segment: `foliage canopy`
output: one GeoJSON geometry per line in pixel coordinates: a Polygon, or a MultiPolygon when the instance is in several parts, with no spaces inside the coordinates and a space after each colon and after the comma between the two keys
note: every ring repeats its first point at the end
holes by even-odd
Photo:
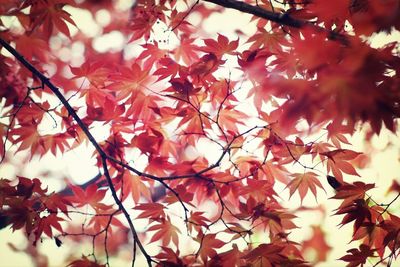
{"type": "Polygon", "coordinates": [[[400,186],[395,180],[390,190],[398,195],[386,204],[377,203],[369,192],[375,184],[363,182],[358,172],[370,155],[355,151],[348,138],[363,126],[366,140],[385,129],[395,133],[400,111],[400,62],[398,41],[377,48],[370,45],[375,35],[400,31],[400,0],[394,0],[258,0],[181,0],[96,1],[88,0],[2,0],[0,7],[0,97],[1,101],[0,150],[2,164],[15,164],[14,155],[24,157],[23,164],[49,154],[59,157],[82,146],[90,146],[100,174],[81,185],[64,176],[65,188],[55,192],[47,189],[45,172],[42,177],[27,177],[21,173],[0,179],[0,225],[25,232],[29,243],[24,251],[30,255],[37,266],[47,266],[36,247],[42,239],[53,239],[56,246],[87,241],[93,244],[92,250],[73,254],[67,259],[69,266],[97,266],[112,265],[112,259],[125,249],[133,266],[143,260],[150,266],[310,266],[326,260],[330,247],[326,242],[323,227],[313,225],[311,238],[300,243],[291,240],[291,231],[302,226],[295,223],[297,213],[308,209],[320,213],[321,207],[307,207],[302,204],[309,196],[339,199],[335,214],[341,217],[340,226],[351,224],[353,247],[339,259],[349,266],[391,264],[400,252],[400,218],[388,209],[400,195],[400,186]],[[223,17],[227,10],[248,20],[248,27],[231,32],[212,33],[204,23],[214,15],[223,17]],[[298,207],[283,205],[281,190],[300,198],[298,207]],[[91,31],[86,31],[79,17],[70,14],[89,14],[92,19],[91,31]],[[317,250],[317,256],[311,260],[304,256],[308,248],[317,250]],[[103,49],[97,45],[106,36],[103,49]],[[100,128],[101,136],[94,134],[100,128]]]}

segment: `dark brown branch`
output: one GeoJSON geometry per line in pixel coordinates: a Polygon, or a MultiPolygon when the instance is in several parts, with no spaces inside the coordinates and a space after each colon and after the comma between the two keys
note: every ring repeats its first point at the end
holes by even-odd
{"type": "Polygon", "coordinates": [[[0,38],[0,44],[8,51],[25,67],[36,77],[53,92],[65,107],[69,113],[71,115],[88,138],[89,140],[101,156],[106,156],[104,152],[93,136],[90,132],[87,127],[79,117],[67,100],[62,94],[56,86],[52,84],[48,78],[39,71],[20,54],[10,45],[7,42],[0,38]]]}
{"type": "Polygon", "coordinates": [[[8,51],[26,68],[45,85],[52,91],[65,107],[69,113],[74,119],[82,130],[90,142],[95,148],[99,154],[102,160],[103,164],[104,173],[105,175],[114,200],[118,206],[125,216],[126,220],[127,220],[134,239],[134,243],[136,243],[148,262],[148,265],[151,266],[152,259],[151,258],[144,248],[138,237],[137,233],[128,212],[118,197],[114,186],[108,173],[108,168],[106,162],[108,155],[105,153],[87,127],[77,114],[68,101],[54,84],[50,82],[50,80],[38,70],[19,53],[10,45],[7,42],[0,38],[0,44],[8,51]]]}
{"type": "MultiPolygon", "coordinates": [[[[228,154],[234,141],[238,138],[251,132],[256,129],[265,128],[269,126],[255,126],[234,136],[230,142],[225,146],[218,160],[213,164],[195,173],[183,175],[160,177],[146,173],[141,172],[127,164],[121,159],[117,159],[107,154],[95,139],[85,124],[80,118],[64,96],[54,84],[45,76],[39,71],[20,54],[11,46],[7,42],[0,38],[0,44],[7,50],[25,67],[46,86],[51,90],[65,107],[69,113],[77,123],[98,153],[101,159],[105,178],[109,187],[115,202],[124,215],[129,225],[134,241],[134,251],[136,248],[136,244],[145,257],[150,267],[152,262],[156,262],[151,257],[145,250],[138,236],[132,221],[128,212],[119,198],[108,171],[107,159],[127,169],[140,176],[149,178],[158,181],[167,189],[177,196],[176,192],[165,183],[165,181],[177,179],[181,179],[195,177],[212,182],[212,179],[207,178],[202,175],[218,167],[222,161],[226,154],[228,154]]],[[[188,221],[186,212],[188,211],[181,200],[185,214],[185,220],[188,221]]],[[[134,257],[131,265],[133,265],[135,257],[134,257]]]]}
{"type": "MultiPolygon", "coordinates": [[[[139,237],[128,212],[122,203],[122,202],[118,197],[110,175],[108,171],[107,162],[106,163],[107,157],[108,156],[102,156],[101,159],[104,171],[104,174],[109,185],[112,195],[120,210],[121,210],[125,217],[128,222],[130,228],[134,239],[134,247],[136,243],[139,247],[139,248],[145,257],[149,266],[151,267],[151,262],[153,261],[149,255],[145,250],[141,242],[140,241],[139,237]]],[[[132,261],[132,267],[134,266],[134,261],[132,261]]]]}
{"type": "Polygon", "coordinates": [[[254,6],[241,1],[231,0],[203,0],[206,2],[210,2],[224,7],[234,9],[246,13],[262,18],[284,25],[292,27],[299,28],[308,24],[308,22],[295,19],[291,17],[285,13],[278,13],[266,10],[258,6],[254,6]]]}
{"type": "Polygon", "coordinates": [[[344,45],[348,45],[348,41],[346,36],[340,33],[324,28],[313,23],[308,21],[296,19],[292,17],[286,13],[278,13],[274,12],[264,9],[259,6],[254,6],[241,1],[231,0],[204,0],[205,2],[209,2],[226,8],[230,8],[268,20],[279,24],[283,26],[287,26],[295,28],[301,28],[305,26],[309,26],[313,28],[319,32],[326,32],[329,39],[338,41],[344,45]]]}

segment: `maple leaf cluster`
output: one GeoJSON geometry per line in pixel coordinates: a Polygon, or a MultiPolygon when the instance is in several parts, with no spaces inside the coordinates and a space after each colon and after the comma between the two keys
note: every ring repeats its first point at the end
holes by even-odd
{"type": "Polygon", "coordinates": [[[323,227],[314,225],[312,238],[301,242],[294,242],[290,233],[300,227],[296,220],[304,201],[335,192],[334,199],[343,201],[334,213],[343,217],[340,226],[353,224],[352,241],[359,244],[340,259],[350,266],[362,266],[368,261],[390,265],[400,253],[399,218],[388,209],[400,195],[400,186],[394,183],[390,190],[399,195],[387,204],[378,204],[368,192],[375,185],[349,179],[360,179],[357,162],[367,157],[353,148],[349,138],[361,125],[368,130],[368,135],[378,134],[385,128],[396,134],[400,100],[399,85],[400,60],[397,41],[378,48],[370,46],[373,35],[399,31],[400,1],[339,0],[335,1],[310,0],[266,1],[206,0],[202,1],[138,0],[127,6],[117,1],[68,0],[26,1],[6,0],[0,5],[0,114],[0,164],[16,164],[13,154],[25,158],[24,163],[50,155],[57,157],[81,147],[91,145],[90,152],[100,174],[85,184],[74,184],[67,176],[64,190],[48,193],[44,179],[51,175],[30,179],[16,172],[16,178],[0,179],[0,225],[24,232],[32,245],[43,239],[54,239],[56,246],[89,241],[93,251],[72,254],[67,260],[70,266],[106,266],[122,251],[128,251],[134,266],[137,253],[150,266],[308,266],[326,261],[331,247],[326,242],[323,227]],[[208,33],[204,21],[229,9],[236,9],[255,30],[237,29],[234,34],[228,32],[208,33]],[[119,33],[124,42],[120,47],[100,51],[96,44],[102,37],[119,33]],[[87,13],[99,31],[87,33],[74,11],[87,13]],[[279,187],[288,193],[288,198],[299,198],[298,208],[286,206],[279,187]],[[313,261],[305,257],[307,249],[317,250],[317,256],[313,261]],[[100,127],[104,136],[98,137],[92,133],[100,127]]]}
{"type": "Polygon", "coordinates": [[[15,186],[10,185],[11,181],[4,179],[0,180],[1,197],[0,208],[1,213],[2,227],[8,224],[10,224],[13,231],[24,228],[28,236],[33,234],[33,244],[36,244],[43,234],[51,238],[54,236],[53,231],[63,232],[60,222],[65,219],[59,217],[58,212],[68,216],[68,210],[67,206],[71,204],[69,201],[54,193],[48,194],[47,189],[43,189],[40,180],[36,178],[32,179],[22,177],[18,177],[18,184],[15,186]]]}

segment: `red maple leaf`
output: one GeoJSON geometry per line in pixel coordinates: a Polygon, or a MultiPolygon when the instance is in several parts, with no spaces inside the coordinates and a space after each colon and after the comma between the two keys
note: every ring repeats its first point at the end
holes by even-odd
{"type": "Polygon", "coordinates": [[[326,241],[326,233],[322,230],[320,226],[312,226],[312,236],[308,239],[302,242],[302,251],[303,253],[310,249],[316,252],[316,255],[314,259],[313,263],[324,262],[327,260],[327,257],[332,248],[326,241]]]}
{"type": "Polygon", "coordinates": [[[364,265],[369,257],[374,257],[374,252],[377,250],[373,249],[372,250],[369,246],[362,244],[361,244],[358,249],[353,248],[347,251],[348,254],[340,258],[340,260],[348,262],[349,263],[345,266],[348,267],[364,266],[364,265]]]}
{"type": "Polygon", "coordinates": [[[86,205],[90,205],[93,208],[97,210],[105,210],[109,209],[109,205],[108,205],[101,203],[105,196],[107,191],[106,189],[99,189],[97,185],[95,184],[90,184],[86,189],[82,189],[81,187],[74,185],[70,184],[69,186],[72,190],[74,194],[75,195],[68,198],[72,203],[76,203],[76,207],[81,207],[86,205]]]}
{"type": "Polygon", "coordinates": [[[139,202],[141,196],[145,197],[147,199],[151,199],[151,195],[150,191],[148,187],[139,176],[134,175],[129,172],[125,172],[122,178],[123,181],[121,183],[123,186],[122,192],[123,200],[127,198],[130,195],[135,203],[139,202]]]}
{"type": "Polygon", "coordinates": [[[357,199],[364,199],[365,196],[367,191],[375,187],[375,184],[366,184],[358,181],[351,184],[346,183],[337,188],[337,191],[334,197],[332,197],[332,198],[345,200],[346,202],[350,201],[357,199]]]}
{"type": "Polygon", "coordinates": [[[236,110],[235,110],[233,105],[224,108],[220,111],[218,119],[222,128],[229,131],[237,133],[238,131],[237,125],[239,124],[241,125],[245,125],[246,118],[248,118],[248,116],[244,113],[240,111],[236,110]]]}
{"type": "Polygon", "coordinates": [[[198,50],[198,46],[194,44],[195,38],[191,38],[185,34],[180,37],[181,39],[180,45],[174,50],[173,54],[175,58],[176,61],[179,62],[182,60],[184,64],[189,65],[199,59],[199,55],[195,52],[198,50]]]}
{"type": "Polygon", "coordinates": [[[238,46],[239,40],[239,39],[229,42],[229,39],[225,36],[221,34],[218,34],[218,36],[217,40],[209,39],[207,39],[203,40],[205,45],[205,46],[199,48],[199,50],[209,53],[214,53],[217,57],[221,58],[224,54],[236,55],[237,54],[236,50],[238,46]]]}
{"type": "Polygon", "coordinates": [[[123,66],[119,68],[117,73],[109,75],[109,77],[113,82],[106,88],[113,90],[116,94],[116,99],[120,100],[124,99],[129,96],[135,97],[139,92],[144,91],[152,80],[152,78],[149,74],[149,70],[142,69],[137,63],[133,63],[130,68],[123,66]]]}
{"type": "Polygon", "coordinates": [[[106,265],[105,264],[101,264],[97,262],[93,261],[92,261],[85,256],[82,256],[82,259],[75,260],[70,263],[67,267],[106,267],[106,265]]]}
{"type": "Polygon", "coordinates": [[[53,229],[57,230],[61,233],[63,233],[63,230],[61,226],[60,221],[64,221],[65,220],[59,217],[54,214],[50,214],[50,215],[40,218],[39,224],[35,231],[34,230],[36,240],[38,240],[42,234],[44,232],[48,237],[52,238],[53,236],[53,229]]]}
{"type": "Polygon", "coordinates": [[[200,249],[197,254],[202,259],[203,263],[207,263],[208,259],[208,258],[212,258],[216,256],[217,254],[216,249],[220,248],[226,244],[222,241],[216,238],[216,234],[207,234],[205,235],[204,235],[200,238],[198,238],[200,243],[200,249]]]}
{"type": "Polygon", "coordinates": [[[181,67],[181,66],[172,59],[168,57],[166,57],[159,60],[159,64],[161,67],[156,70],[153,74],[160,77],[157,80],[157,81],[168,78],[169,77],[175,77],[178,73],[181,67]]]}
{"type": "Polygon", "coordinates": [[[343,177],[342,172],[352,175],[354,175],[359,176],[359,175],[355,169],[348,161],[355,159],[357,156],[361,154],[361,153],[346,149],[338,149],[332,151],[320,153],[320,155],[325,156],[328,158],[327,168],[328,172],[332,171],[333,175],[340,181],[338,182],[343,182],[343,177]]]}
{"type": "Polygon", "coordinates": [[[47,38],[48,38],[53,34],[54,27],[69,38],[71,37],[67,22],[72,25],[76,26],[75,22],[71,19],[70,14],[62,9],[68,1],[62,0],[64,1],[53,0],[55,1],[39,2],[41,4],[33,4],[31,7],[31,15],[35,18],[32,23],[32,27],[34,28],[40,25],[43,25],[44,31],[47,38]]]}
{"type": "Polygon", "coordinates": [[[141,203],[134,207],[135,210],[141,210],[144,212],[141,212],[139,216],[136,217],[139,218],[148,218],[154,220],[164,219],[165,217],[166,216],[164,211],[165,207],[164,205],[157,203],[141,203]]]}
{"type": "Polygon", "coordinates": [[[109,70],[105,67],[105,63],[102,61],[92,61],[86,60],[82,65],[78,67],[74,67],[70,66],[70,69],[75,78],[79,78],[83,77],[87,79],[94,87],[100,87],[100,88],[104,87],[106,81],[109,74],[109,70]]]}
{"type": "Polygon", "coordinates": [[[326,192],[318,178],[317,179],[318,175],[312,172],[304,172],[306,173],[302,173],[292,174],[295,178],[288,183],[286,187],[287,188],[289,188],[290,194],[291,197],[296,191],[300,194],[301,203],[309,190],[311,190],[316,199],[317,195],[317,186],[326,192]]]}
{"type": "Polygon", "coordinates": [[[245,259],[248,262],[256,266],[271,266],[280,265],[278,264],[286,258],[282,255],[280,253],[284,247],[280,245],[268,244],[260,244],[259,246],[254,249],[250,251],[241,258],[245,259]]]}
{"type": "Polygon", "coordinates": [[[149,231],[156,231],[152,236],[152,237],[149,242],[151,243],[156,241],[161,240],[163,246],[167,246],[172,241],[178,248],[179,242],[178,233],[182,233],[181,232],[177,227],[173,225],[169,218],[166,218],[166,220],[161,220],[161,222],[153,225],[146,230],[149,231]]]}

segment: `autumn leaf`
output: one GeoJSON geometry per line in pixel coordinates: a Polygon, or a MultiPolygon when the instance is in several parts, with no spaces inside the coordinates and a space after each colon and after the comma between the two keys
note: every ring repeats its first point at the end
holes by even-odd
{"type": "Polygon", "coordinates": [[[169,161],[167,157],[159,157],[153,156],[149,158],[149,163],[145,170],[145,171],[154,175],[156,175],[161,176],[166,175],[167,171],[172,169],[173,164],[170,162],[169,161]]]}
{"type": "Polygon", "coordinates": [[[33,150],[38,150],[40,145],[40,136],[37,131],[36,126],[36,124],[32,124],[28,125],[29,124],[23,126],[25,126],[26,127],[22,127],[15,129],[14,128],[11,132],[11,136],[15,135],[19,136],[12,141],[16,143],[22,142],[19,146],[18,151],[24,150],[30,148],[33,150]]]}
{"type": "Polygon", "coordinates": [[[75,21],[71,19],[71,15],[63,9],[65,4],[61,3],[57,3],[57,1],[51,1],[47,2],[41,2],[37,5],[32,5],[31,14],[36,16],[33,22],[34,28],[42,24],[43,25],[45,33],[48,39],[54,31],[54,27],[62,33],[69,38],[71,37],[67,22],[72,25],[76,26],[75,21]]]}
{"type": "Polygon", "coordinates": [[[327,180],[330,186],[334,189],[338,189],[342,184],[333,176],[327,175],[327,180]]]}
{"type": "Polygon", "coordinates": [[[65,214],[66,215],[68,215],[68,206],[71,206],[72,204],[68,199],[68,198],[60,194],[56,193],[52,193],[45,198],[43,202],[49,210],[54,212],[58,210],[59,210],[65,214]]]}
{"type": "Polygon", "coordinates": [[[133,33],[129,41],[132,42],[143,37],[147,41],[150,37],[150,33],[154,25],[158,19],[162,19],[163,15],[162,11],[164,6],[160,5],[155,6],[154,1],[141,1],[137,4],[133,5],[132,10],[133,11],[130,20],[129,30],[133,33]]]}
{"type": "Polygon", "coordinates": [[[58,222],[63,221],[65,220],[59,217],[54,214],[50,214],[49,216],[45,216],[41,218],[38,226],[36,230],[35,231],[35,236],[37,241],[44,232],[48,237],[52,238],[53,236],[53,229],[55,229],[61,233],[63,233],[62,225],[58,222]]]}
{"type": "Polygon", "coordinates": [[[123,199],[125,199],[130,195],[135,203],[139,202],[141,196],[145,197],[147,199],[151,199],[151,194],[149,188],[143,182],[139,176],[133,175],[129,172],[125,172],[122,179],[123,188],[122,191],[123,195],[123,199]]]}
{"type": "Polygon", "coordinates": [[[209,263],[209,266],[219,266],[223,267],[240,266],[243,260],[241,259],[242,253],[238,248],[237,244],[232,244],[232,249],[225,252],[219,254],[212,258],[209,263]]]}
{"type": "Polygon", "coordinates": [[[109,70],[105,67],[105,63],[101,61],[85,61],[81,66],[77,67],[75,67],[69,66],[71,71],[74,76],[74,79],[83,77],[87,79],[93,86],[98,87],[104,87],[106,81],[109,74],[109,70]]]}
{"type": "Polygon", "coordinates": [[[172,240],[176,247],[178,247],[179,243],[178,233],[182,233],[181,232],[177,227],[173,225],[171,221],[166,218],[168,220],[163,220],[159,223],[153,225],[146,230],[149,231],[156,231],[152,236],[152,237],[149,242],[151,243],[156,241],[161,240],[163,246],[168,246],[172,240]]]}
{"type": "Polygon", "coordinates": [[[347,201],[351,201],[355,199],[364,199],[365,196],[367,191],[375,187],[375,184],[366,184],[358,181],[351,184],[346,183],[341,186],[337,188],[337,190],[336,194],[331,198],[338,199],[342,199],[347,201]]]}
{"type": "Polygon", "coordinates": [[[270,181],[266,180],[247,179],[247,186],[243,187],[240,189],[240,193],[244,195],[248,194],[252,196],[256,200],[261,202],[266,201],[269,199],[274,199],[277,195],[273,188],[273,184],[270,181]]]}
{"type": "Polygon", "coordinates": [[[268,180],[272,181],[276,180],[286,185],[289,181],[289,173],[287,169],[283,166],[278,165],[280,164],[275,164],[271,159],[261,166],[262,173],[263,172],[268,180]]]}
{"type": "Polygon", "coordinates": [[[165,216],[164,209],[165,209],[164,205],[157,203],[141,203],[134,207],[135,210],[141,210],[144,212],[141,212],[139,216],[136,218],[149,218],[153,220],[164,219],[166,215],[165,216]]]}
{"type": "MultiPolygon", "coordinates": [[[[172,86],[173,92],[174,92],[173,96],[179,98],[179,99],[183,99],[189,101],[189,96],[199,90],[193,87],[193,84],[186,79],[178,78],[174,78],[169,81],[169,82],[172,86]]],[[[169,89],[165,90],[168,91],[168,90],[169,89]]]]}
{"type": "Polygon", "coordinates": [[[249,48],[252,49],[261,48],[267,46],[269,51],[274,52],[276,52],[281,51],[281,47],[284,45],[288,46],[288,43],[283,33],[276,32],[270,33],[272,32],[267,31],[263,28],[258,28],[258,29],[257,33],[250,37],[247,41],[248,43],[252,43],[251,47],[249,48]]]}
{"type": "MultiPolygon", "coordinates": [[[[1,138],[0,141],[0,159],[4,158],[5,157],[4,142],[3,138],[1,138]]],[[[0,123],[0,136],[5,136],[5,135],[7,131],[6,125],[2,123],[0,123]]]]}
{"type": "Polygon", "coordinates": [[[21,36],[18,40],[16,44],[16,47],[27,59],[32,60],[33,58],[37,58],[41,61],[46,61],[48,56],[47,50],[48,51],[48,47],[47,43],[45,41],[38,37],[30,36],[21,36]]]}
{"type": "Polygon", "coordinates": [[[249,78],[253,83],[260,82],[265,79],[265,63],[268,57],[272,55],[269,51],[257,49],[252,50],[247,50],[242,52],[238,54],[238,63],[242,70],[249,78]]]}
{"type": "Polygon", "coordinates": [[[13,207],[12,209],[8,210],[5,214],[9,220],[11,224],[11,227],[14,231],[22,228],[25,227],[26,233],[31,234],[34,229],[37,228],[38,223],[40,219],[39,215],[34,212],[29,210],[25,203],[20,200],[16,199],[11,203],[13,207]]]}
{"type": "Polygon", "coordinates": [[[285,257],[279,253],[283,250],[283,246],[279,245],[269,244],[260,244],[259,246],[254,249],[250,251],[242,257],[244,259],[255,266],[275,266],[275,265],[280,263],[285,257]]]}
{"type": "Polygon", "coordinates": [[[398,181],[397,180],[393,180],[391,185],[388,189],[387,192],[387,194],[391,192],[393,192],[400,193],[400,185],[398,181]]]}
{"type": "Polygon", "coordinates": [[[400,237],[399,235],[400,231],[399,227],[400,223],[400,218],[397,216],[393,214],[389,214],[389,219],[384,221],[383,223],[379,225],[386,233],[384,236],[383,243],[384,246],[377,250],[380,256],[383,248],[389,247],[390,249],[397,248],[400,246],[398,244],[400,237]]]}
{"type": "MultiPolygon", "coordinates": [[[[294,54],[293,56],[298,59],[298,64],[306,68],[309,72],[313,72],[319,68],[323,68],[332,62],[333,65],[340,56],[341,51],[341,47],[339,43],[328,40],[324,34],[315,34],[313,29],[306,27],[302,31],[302,35],[306,36],[306,38],[301,38],[301,36],[297,36],[292,39],[292,45],[294,54]],[[328,49],[329,53],[320,53],[324,49],[328,49]],[[312,51],[309,50],[310,47],[314,47],[312,51]]],[[[347,0],[340,0],[345,1],[347,0]]]]}
{"type": "Polygon", "coordinates": [[[239,39],[229,42],[229,39],[225,36],[221,34],[218,34],[218,36],[217,40],[209,39],[207,39],[203,40],[205,45],[204,47],[200,47],[199,50],[209,53],[211,53],[215,54],[219,58],[226,54],[234,55],[237,54],[236,49],[238,46],[239,39]]]}
{"type": "Polygon", "coordinates": [[[207,234],[199,238],[198,237],[200,244],[200,248],[197,254],[202,260],[203,263],[207,263],[208,259],[209,258],[213,258],[217,254],[216,249],[221,248],[221,247],[226,244],[222,241],[216,238],[216,234],[207,234]]]}
{"type": "Polygon", "coordinates": [[[217,69],[219,65],[223,63],[223,61],[219,59],[218,59],[216,55],[212,53],[208,53],[200,58],[197,62],[193,63],[189,68],[189,74],[196,77],[197,77],[199,80],[201,76],[203,78],[207,75],[213,72],[217,69]]]}
{"type": "MultiPolygon", "coordinates": [[[[165,196],[164,201],[170,205],[177,202],[184,202],[192,206],[193,206],[192,201],[193,201],[194,193],[188,190],[186,186],[184,185],[179,185],[173,188],[173,189],[177,195],[176,195],[172,192],[170,192],[165,196]],[[177,196],[178,194],[179,198],[177,196]]],[[[200,221],[204,218],[207,222],[207,219],[202,217],[199,213],[200,212],[195,212],[192,214],[195,224],[202,225],[204,226],[204,222],[200,221]]],[[[191,225],[189,225],[189,228],[191,228],[191,225]]]]}
{"type": "Polygon", "coordinates": [[[371,247],[375,247],[378,254],[382,259],[384,256],[386,244],[384,244],[385,242],[385,237],[388,236],[388,232],[382,227],[388,223],[388,221],[385,221],[381,223],[367,222],[362,223],[361,227],[357,229],[358,230],[354,232],[352,240],[362,240],[364,244],[368,244],[371,247]]]}
{"type": "Polygon", "coordinates": [[[171,77],[174,78],[178,73],[181,67],[179,64],[178,64],[172,59],[168,57],[164,57],[166,58],[161,58],[159,61],[160,68],[157,69],[153,74],[157,76],[159,76],[157,80],[157,81],[171,77]]]}
{"type": "Polygon", "coordinates": [[[116,93],[116,99],[120,100],[124,99],[129,96],[135,97],[139,93],[137,92],[145,91],[147,85],[151,83],[152,79],[150,75],[148,70],[142,69],[137,63],[133,63],[130,68],[123,66],[119,68],[117,73],[109,75],[109,78],[114,81],[106,87],[108,88],[116,93]]]}
{"type": "Polygon", "coordinates": [[[160,262],[161,266],[181,266],[184,264],[183,263],[180,257],[180,252],[178,249],[176,252],[169,247],[161,246],[162,251],[154,257],[161,259],[163,260],[160,262]]]}
{"type": "Polygon", "coordinates": [[[377,250],[373,249],[372,250],[369,246],[362,244],[361,244],[358,249],[353,248],[347,251],[348,254],[340,258],[340,260],[344,261],[349,263],[345,266],[348,267],[364,266],[364,265],[369,257],[374,257],[374,252],[377,250]]]}
{"type": "Polygon", "coordinates": [[[76,260],[75,260],[68,265],[66,266],[71,267],[104,267],[107,265],[103,264],[100,264],[94,261],[89,260],[87,257],[83,256],[82,255],[82,259],[76,260]]]}
{"type": "Polygon", "coordinates": [[[365,200],[363,199],[356,199],[350,204],[346,205],[342,205],[335,214],[336,215],[345,214],[345,215],[340,224],[344,225],[351,222],[352,221],[354,221],[354,230],[358,230],[364,222],[368,223],[372,222],[372,217],[371,212],[365,200]]]}
{"type": "Polygon", "coordinates": [[[319,154],[328,158],[327,167],[328,173],[330,170],[339,182],[343,182],[343,177],[342,172],[352,175],[354,175],[359,176],[359,175],[355,169],[348,161],[355,159],[355,158],[362,153],[359,153],[351,150],[345,149],[340,149],[327,152],[325,152],[319,154]]]}
{"type": "Polygon", "coordinates": [[[127,227],[115,216],[109,217],[111,216],[104,216],[104,214],[110,214],[119,215],[114,210],[110,209],[111,210],[104,210],[100,212],[102,213],[97,215],[99,216],[93,216],[88,223],[89,226],[96,232],[100,232],[105,229],[111,234],[113,233],[113,229],[118,229],[118,231],[122,231],[123,229],[127,227]]]}
{"type": "MultiPolygon", "coordinates": [[[[212,126],[211,125],[210,121],[206,119],[203,119],[203,116],[200,116],[194,108],[187,108],[180,111],[176,114],[178,117],[182,117],[177,127],[180,127],[184,129],[184,132],[197,133],[202,133],[204,129],[208,129],[212,126]]],[[[205,115],[209,115],[206,112],[205,115]]]]}
{"type": "Polygon", "coordinates": [[[338,27],[342,26],[349,14],[349,2],[346,0],[341,0],[329,3],[329,4],[322,0],[314,0],[309,6],[309,12],[314,15],[318,17],[318,21],[325,22],[325,27],[330,28],[334,23],[338,27]]]}
{"type": "Polygon", "coordinates": [[[289,188],[290,196],[292,196],[296,191],[300,194],[301,203],[309,190],[312,192],[316,200],[317,194],[317,186],[326,192],[321,183],[317,177],[319,176],[313,172],[304,172],[306,173],[302,173],[292,174],[293,175],[291,176],[296,177],[288,183],[286,187],[287,188],[289,188]]]}
{"type": "Polygon", "coordinates": [[[100,210],[104,210],[109,208],[109,206],[100,202],[103,200],[106,194],[107,190],[105,189],[99,189],[97,185],[93,183],[89,185],[86,189],[82,189],[81,187],[70,184],[69,186],[72,190],[74,194],[74,196],[69,197],[69,199],[72,203],[76,203],[76,207],[81,207],[86,205],[90,205],[92,208],[100,210]]]}
{"type": "Polygon", "coordinates": [[[194,44],[195,38],[190,37],[186,35],[182,35],[180,45],[175,49],[173,53],[175,58],[175,61],[178,62],[182,60],[186,65],[190,65],[193,62],[199,59],[199,55],[194,51],[198,51],[198,46],[194,44]]]}
{"type": "Polygon", "coordinates": [[[210,221],[208,218],[203,215],[207,215],[203,212],[193,212],[188,219],[189,223],[188,228],[189,226],[189,231],[193,231],[191,230],[194,229],[201,227],[205,227],[208,228],[208,224],[210,221]]]}
{"type": "Polygon", "coordinates": [[[329,253],[332,249],[332,247],[327,243],[326,238],[326,232],[323,231],[320,226],[312,226],[312,234],[310,238],[302,242],[302,253],[306,252],[311,249],[316,252],[313,263],[324,262],[325,262],[329,253]]]}
{"type": "Polygon", "coordinates": [[[147,262],[156,266],[264,266],[301,267],[318,264],[332,265],[324,234],[340,233],[343,225],[349,225],[348,240],[359,245],[338,258],[349,266],[361,266],[377,255],[373,263],[394,264],[400,245],[400,219],[393,213],[399,201],[400,184],[394,181],[386,200],[375,194],[373,182],[347,181],[345,175],[359,176],[358,171],[377,156],[367,145],[365,155],[355,151],[354,136],[361,136],[363,142],[374,143],[388,130],[397,135],[400,112],[398,39],[382,45],[374,38],[386,32],[391,39],[400,29],[400,5],[398,0],[337,0],[226,1],[162,0],[113,1],[102,0],[2,0],[0,6],[0,149],[3,177],[0,181],[0,228],[8,227],[26,237],[26,246],[9,246],[13,251],[26,253],[36,267],[46,265],[52,258],[36,243],[50,239],[53,247],[60,246],[84,257],[68,259],[59,265],[100,267],[104,258],[106,265],[140,265],[134,254],[142,255],[147,262]],[[83,160],[87,158],[100,175],[84,177],[86,172],[76,163],[70,181],[81,180],[82,184],[67,182],[58,184],[56,193],[51,191],[53,178],[61,180],[64,172],[55,170],[54,158],[68,165],[68,157],[75,154],[83,160]],[[340,217],[338,229],[325,227],[323,221],[316,221],[309,239],[299,243],[296,228],[304,228],[304,219],[296,216],[299,211],[324,213],[311,219],[328,219],[325,209],[340,217]],[[310,192],[317,200],[317,190],[323,189],[321,179],[326,179],[332,189],[334,208],[304,206],[302,202],[310,192]],[[281,190],[287,188],[290,196],[299,193],[300,203],[279,201],[281,190]],[[304,260],[310,249],[315,250],[315,259],[309,264],[304,260]],[[31,179],[20,174],[36,172],[39,177],[31,179]],[[224,23],[214,24],[215,18],[224,23]]]}
{"type": "MultiPolygon", "coordinates": [[[[188,34],[192,32],[193,26],[191,23],[184,19],[187,15],[187,13],[186,11],[182,12],[179,12],[175,9],[171,11],[169,27],[174,31],[177,32],[179,31],[188,34]]],[[[188,4],[186,0],[184,1],[187,5],[188,4]]]]}
{"type": "Polygon", "coordinates": [[[149,69],[161,59],[163,59],[166,55],[168,51],[163,49],[159,49],[157,41],[152,44],[148,43],[142,46],[144,49],[142,53],[137,57],[137,60],[140,60],[144,62],[143,67],[145,69],[149,69]]]}
{"type": "Polygon", "coordinates": [[[244,113],[233,109],[233,106],[229,106],[222,109],[221,110],[219,114],[218,121],[219,121],[222,128],[236,133],[238,130],[237,126],[238,124],[242,125],[246,124],[244,122],[248,116],[244,113]]]}
{"type": "Polygon", "coordinates": [[[96,121],[103,121],[107,122],[112,120],[116,115],[121,116],[125,111],[125,106],[123,105],[118,105],[116,101],[116,100],[109,96],[106,96],[103,102],[98,106],[95,105],[95,103],[88,103],[87,112],[87,118],[96,121]]]}

